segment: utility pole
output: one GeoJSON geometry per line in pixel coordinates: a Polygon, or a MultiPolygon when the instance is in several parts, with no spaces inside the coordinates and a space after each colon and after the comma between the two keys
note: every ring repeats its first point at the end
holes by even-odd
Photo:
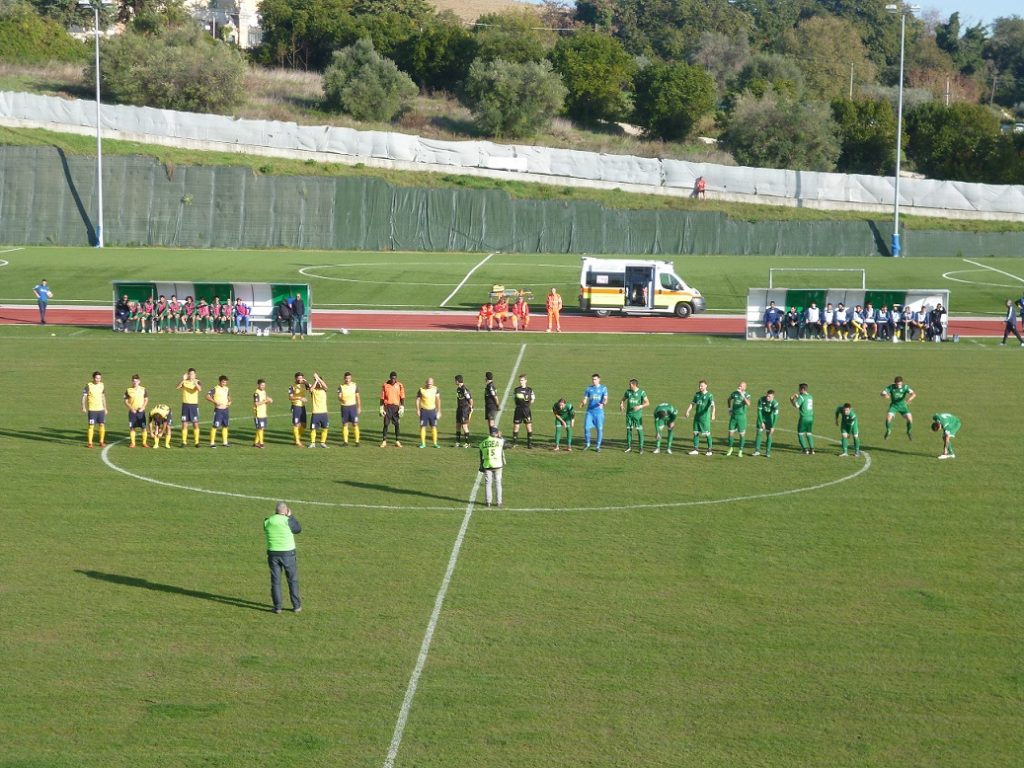
{"type": "Polygon", "coordinates": [[[854,77],[854,63],[851,61],[850,68],[849,93],[849,100],[852,101],[853,99],[854,77]]]}
{"type": "Polygon", "coordinates": [[[946,79],[945,98],[945,106],[949,108],[951,95],[950,90],[950,79],[948,78],[946,79]]]}
{"type": "Polygon", "coordinates": [[[992,106],[994,102],[994,98],[998,76],[998,71],[993,69],[993,77],[992,86],[989,105],[992,106]]]}

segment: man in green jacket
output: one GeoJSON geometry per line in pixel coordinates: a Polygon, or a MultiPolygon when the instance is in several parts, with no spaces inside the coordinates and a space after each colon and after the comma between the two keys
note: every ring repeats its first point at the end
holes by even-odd
{"type": "Polygon", "coordinates": [[[286,503],[282,501],[277,503],[275,513],[264,520],[264,528],[267,545],[267,556],[271,577],[271,594],[274,614],[282,613],[280,573],[284,569],[288,584],[293,611],[298,613],[302,610],[299,592],[299,580],[294,535],[302,532],[301,526],[286,503]]]}

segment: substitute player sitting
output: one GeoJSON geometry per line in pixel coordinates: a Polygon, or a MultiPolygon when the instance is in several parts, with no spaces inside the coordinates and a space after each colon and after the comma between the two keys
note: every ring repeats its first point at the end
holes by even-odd
{"type": "Polygon", "coordinates": [[[505,320],[514,317],[510,311],[507,297],[502,296],[494,306],[494,318],[497,323],[499,331],[504,329],[505,320]]]}
{"type": "Polygon", "coordinates": [[[485,322],[488,331],[493,330],[494,318],[494,306],[489,302],[481,306],[477,319],[477,330],[480,331],[485,322]]]}
{"type": "Polygon", "coordinates": [[[164,439],[164,448],[170,448],[170,444],[172,428],[172,419],[170,406],[166,404],[159,404],[150,411],[148,428],[149,434],[153,439],[153,448],[160,448],[160,439],[164,439]]]}
{"type": "Polygon", "coordinates": [[[513,329],[527,331],[530,320],[530,311],[529,306],[526,302],[524,297],[520,295],[517,301],[512,308],[512,313],[513,329]]]}

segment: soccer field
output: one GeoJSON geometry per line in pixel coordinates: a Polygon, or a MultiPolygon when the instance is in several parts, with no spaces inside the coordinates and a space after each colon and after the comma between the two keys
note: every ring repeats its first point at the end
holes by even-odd
{"type": "MultiPolygon", "coordinates": [[[[112,280],[308,282],[312,287],[315,307],[329,309],[434,309],[475,310],[486,300],[492,284],[533,289],[538,307],[548,289],[557,287],[570,311],[577,304],[581,259],[575,254],[375,253],[296,251],[212,251],[146,248],[32,248],[0,248],[0,303],[34,303],[31,288],[45,276],[55,292],[55,304],[110,304],[112,280]]],[[[1005,298],[1018,298],[1024,290],[1024,263],[1019,259],[906,258],[900,259],[704,256],[687,256],[674,259],[677,274],[705,295],[709,313],[740,313],[745,310],[748,287],[767,287],[769,267],[799,270],[866,269],[868,289],[950,289],[950,310],[957,315],[1001,315],[1005,298]]],[[[785,287],[860,288],[860,275],[847,272],[788,272],[779,276],[785,287]]]]}
{"type": "MultiPolygon", "coordinates": [[[[332,333],[310,339],[119,335],[100,330],[0,326],[2,409],[0,440],[7,555],[0,648],[8,670],[0,710],[1,764],[16,766],[383,766],[478,766],[1002,766],[1024,759],[1021,670],[1022,572],[1018,379],[1022,352],[986,340],[938,345],[753,345],[737,339],[663,336],[332,333]],[[534,410],[538,448],[509,452],[503,510],[482,507],[474,451],[452,447],[454,374],[462,373],[479,404],[487,369],[504,397],[521,371],[539,395],[534,410]],[[181,448],[129,450],[121,393],[137,371],[154,402],[180,403],[174,385],[191,365],[208,388],[222,372],[230,377],[234,400],[230,450],[181,448]],[[685,408],[702,377],[718,398],[714,456],[687,456],[690,426],[681,418],[672,455],[651,455],[651,415],[645,454],[625,453],[618,399],[634,375],[652,398],[685,408]],[[352,370],[364,397],[363,446],[343,448],[334,407],[328,451],[292,447],[285,390],[296,370],[324,375],[333,392],[344,370],[352,370]],[[417,450],[412,407],[403,421],[405,448],[380,449],[376,395],[392,368],[411,391],[432,375],[443,392],[442,449],[417,450]],[[288,499],[305,530],[297,539],[305,612],[272,615],[261,524],[277,499],[288,499]],[[742,378],[755,398],[773,387],[785,402],[772,459],[725,457],[725,398],[742,378]],[[603,453],[552,453],[550,405],[561,395],[578,403],[595,370],[612,391],[603,453]],[[110,410],[107,450],[86,449],[81,389],[96,369],[104,373],[110,410]],[[884,403],[878,392],[900,374],[918,393],[912,442],[900,426],[883,442],[884,403]],[[798,452],[789,397],[804,380],[816,398],[816,456],[798,452]],[[838,458],[833,409],[848,400],[859,413],[865,458],[838,458]],[[273,398],[266,451],[254,451],[249,404],[258,376],[273,398]],[[927,429],[931,414],[946,409],[963,418],[955,461],[936,461],[942,440],[927,429]]],[[[53,264],[48,276],[60,297],[103,300],[111,269],[53,264]]],[[[116,276],[151,278],[180,271],[174,260],[116,276]]],[[[21,263],[17,286],[43,275],[21,263]]],[[[270,273],[266,265],[238,276],[256,280],[270,273]]],[[[210,409],[203,405],[203,444],[208,438],[210,409]]],[[[511,408],[501,414],[501,428],[511,431],[511,408]]],[[[472,425],[480,438],[482,407],[472,425]]]]}

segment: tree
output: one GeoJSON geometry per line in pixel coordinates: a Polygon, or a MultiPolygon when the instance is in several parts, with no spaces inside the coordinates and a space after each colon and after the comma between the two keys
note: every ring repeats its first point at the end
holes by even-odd
{"type": "Polygon", "coordinates": [[[391,120],[407,109],[418,90],[410,78],[398,69],[394,62],[381,56],[374,50],[373,43],[366,37],[352,45],[335,52],[331,64],[324,73],[325,103],[327,107],[340,110],[359,120],[384,122],[391,120]]]}
{"type": "Polygon", "coordinates": [[[322,70],[331,62],[332,52],[359,39],[355,19],[350,12],[351,0],[261,0],[259,7],[263,32],[262,42],[254,57],[262,63],[306,70],[322,70]]]}
{"type": "Polygon", "coordinates": [[[575,35],[560,39],[550,55],[554,68],[569,91],[566,100],[566,112],[575,119],[585,122],[622,119],[630,109],[628,94],[635,68],[634,62],[617,40],[602,32],[582,31],[575,35]]]}
{"type": "Polygon", "coordinates": [[[863,99],[853,100],[842,98],[832,102],[832,113],[841,147],[836,169],[840,172],[875,175],[882,175],[892,171],[895,159],[896,115],[891,103],[884,100],[863,99]]]}
{"type": "Polygon", "coordinates": [[[945,24],[938,24],[935,29],[935,41],[938,48],[949,54],[960,73],[969,76],[985,70],[983,55],[987,34],[986,28],[979,23],[969,28],[961,35],[961,27],[959,13],[953,13],[945,24]]]}
{"type": "Polygon", "coordinates": [[[548,61],[519,63],[499,59],[491,62],[478,60],[471,65],[465,89],[464,99],[472,111],[477,125],[483,132],[496,137],[527,137],[547,127],[553,115],[558,113],[562,108],[567,91],[548,61]]]}
{"type": "Polygon", "coordinates": [[[476,23],[474,36],[477,46],[477,59],[487,62],[501,59],[507,62],[523,63],[528,62],[538,62],[544,59],[555,42],[554,32],[540,29],[540,23],[536,12],[530,9],[521,9],[488,14],[479,17],[476,23]]]}
{"type": "Polygon", "coordinates": [[[683,63],[668,64],[654,63],[639,71],[635,79],[635,93],[634,122],[643,127],[648,135],[668,140],[682,139],[688,136],[699,118],[711,112],[715,105],[715,87],[712,77],[701,68],[683,63]]]}
{"type": "Polygon", "coordinates": [[[445,11],[433,18],[423,21],[420,33],[407,38],[395,47],[392,56],[397,66],[411,77],[421,89],[453,91],[464,81],[476,53],[476,46],[471,34],[467,31],[459,18],[450,11],[445,11]]]}
{"type": "MultiPolygon", "coordinates": [[[[105,97],[119,103],[196,112],[226,112],[239,102],[243,92],[246,64],[240,52],[233,46],[214,39],[192,23],[183,26],[163,28],[157,34],[144,34],[129,30],[101,41],[101,56],[103,60],[102,83],[105,97]]],[[[90,86],[95,82],[95,68],[90,64],[84,68],[84,75],[90,86]]]]}
{"type": "Polygon", "coordinates": [[[835,124],[826,104],[813,101],[797,101],[790,97],[769,92],[762,99],[746,93],[739,97],[729,118],[721,140],[740,164],[758,167],[784,168],[797,170],[832,171],[841,152],[835,124]]]}
{"type": "Polygon", "coordinates": [[[835,17],[818,15],[802,21],[783,35],[782,51],[797,61],[803,73],[806,85],[816,97],[830,100],[848,92],[852,66],[854,82],[860,84],[874,83],[877,71],[869,59],[867,50],[856,27],[849,21],[835,17]]]}
{"type": "Polygon", "coordinates": [[[1024,101],[1024,18],[1019,16],[997,18],[993,24],[991,37],[985,47],[986,56],[991,60],[994,67],[995,91],[995,99],[998,103],[1008,106],[1024,101]]]}
{"type": "Polygon", "coordinates": [[[690,63],[700,66],[713,76],[719,93],[725,93],[731,82],[749,61],[751,56],[750,47],[746,36],[731,38],[717,32],[703,32],[699,38],[697,50],[690,58],[690,63]]]}
{"type": "Polygon", "coordinates": [[[1000,137],[999,116],[987,107],[974,104],[955,103],[948,107],[932,101],[905,112],[905,123],[908,135],[907,156],[919,171],[932,178],[968,181],[984,181],[985,156],[989,141],[1000,137]]]}
{"type": "Polygon", "coordinates": [[[750,31],[750,41],[756,48],[769,52],[780,52],[783,35],[797,24],[802,12],[813,7],[813,0],[734,0],[734,6],[748,14],[752,20],[752,27],[750,31]]]}
{"type": "Polygon", "coordinates": [[[737,76],[734,88],[735,93],[749,92],[755,96],[759,97],[771,92],[781,95],[786,95],[796,99],[802,98],[805,90],[803,73],[797,63],[791,58],[776,54],[758,54],[753,57],[737,76]]]}
{"type": "Polygon", "coordinates": [[[12,63],[34,64],[56,61],[81,62],[89,56],[87,46],[70,36],[64,27],[52,19],[39,16],[29,4],[18,2],[0,4],[0,61],[12,63]]]}

